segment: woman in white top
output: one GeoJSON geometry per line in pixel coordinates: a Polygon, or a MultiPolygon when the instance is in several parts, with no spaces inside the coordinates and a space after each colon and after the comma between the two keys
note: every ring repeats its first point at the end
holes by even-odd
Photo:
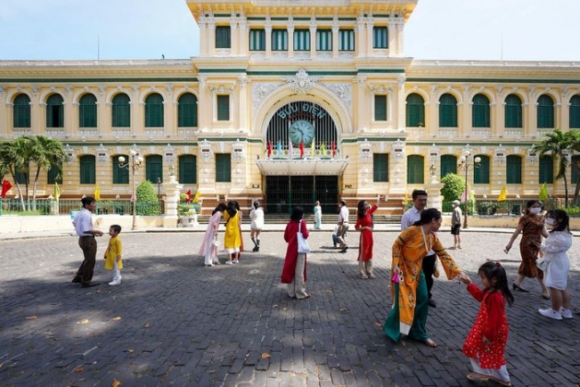
{"type": "Polygon", "coordinates": [[[570,308],[570,293],[567,289],[567,280],[570,267],[570,262],[567,252],[570,248],[572,243],[572,236],[569,230],[569,217],[565,211],[561,210],[551,210],[545,216],[544,221],[547,226],[551,227],[551,231],[543,244],[539,246],[543,253],[543,257],[548,263],[544,277],[545,284],[548,288],[550,292],[551,304],[551,308],[539,309],[539,313],[545,316],[558,320],[562,320],[562,318],[573,318],[570,308]]]}
{"type": "Polygon", "coordinates": [[[260,244],[260,238],[259,236],[264,225],[264,212],[258,201],[253,203],[253,208],[250,213],[251,223],[251,238],[254,244],[253,252],[259,252],[260,244]]]}
{"type": "Polygon", "coordinates": [[[315,223],[314,228],[316,229],[320,229],[321,227],[322,214],[322,210],[320,204],[321,203],[317,200],[315,203],[314,210],[314,217],[315,223]]]}

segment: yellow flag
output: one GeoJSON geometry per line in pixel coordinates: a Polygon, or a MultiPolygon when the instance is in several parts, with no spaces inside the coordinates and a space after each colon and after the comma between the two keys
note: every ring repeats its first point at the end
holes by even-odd
{"type": "Polygon", "coordinates": [[[539,200],[547,200],[549,197],[547,189],[546,183],[542,183],[544,184],[542,185],[539,193],[539,200]]]}
{"type": "Polygon", "coordinates": [[[405,194],[403,201],[403,205],[405,205],[405,207],[408,203],[408,195],[406,191],[405,194]]]}
{"type": "Polygon", "coordinates": [[[315,155],[315,141],[313,138],[311,145],[310,156],[313,158],[315,155]]]}
{"type": "Polygon", "coordinates": [[[94,197],[96,201],[100,200],[100,190],[98,184],[96,184],[94,191],[94,197]]]}
{"type": "Polygon", "coordinates": [[[499,202],[506,201],[507,199],[507,189],[506,185],[504,185],[497,200],[499,202]]]}
{"type": "Polygon", "coordinates": [[[198,189],[192,200],[193,203],[197,203],[201,193],[202,192],[198,189]]]}
{"type": "Polygon", "coordinates": [[[326,156],[326,153],[325,144],[323,141],[320,147],[321,156],[326,156]]]}
{"type": "Polygon", "coordinates": [[[55,180],[54,191],[54,197],[58,202],[60,195],[61,197],[61,192],[57,182],[55,180]]]}

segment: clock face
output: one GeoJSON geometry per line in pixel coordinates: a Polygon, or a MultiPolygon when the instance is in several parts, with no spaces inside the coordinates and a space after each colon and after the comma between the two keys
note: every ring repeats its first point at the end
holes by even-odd
{"type": "Polygon", "coordinates": [[[304,120],[299,120],[292,123],[289,129],[289,134],[291,140],[294,145],[299,145],[302,141],[305,147],[311,144],[314,138],[314,129],[313,125],[309,122],[304,120]]]}

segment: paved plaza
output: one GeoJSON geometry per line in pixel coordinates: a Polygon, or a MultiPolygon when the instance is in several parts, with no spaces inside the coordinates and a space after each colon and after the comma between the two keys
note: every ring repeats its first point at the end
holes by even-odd
{"type": "MultiPolygon", "coordinates": [[[[428,331],[439,346],[435,349],[408,340],[395,345],[382,334],[382,325],[391,305],[389,284],[390,248],[398,232],[375,232],[376,279],[358,280],[356,259],[357,233],[348,233],[351,247],[345,255],[332,248],[331,232],[313,232],[309,242],[314,251],[308,257],[308,288],[312,297],[302,302],[288,298],[279,280],[286,248],[281,231],[263,233],[261,253],[244,252],[239,265],[204,268],[202,258],[196,254],[204,233],[121,233],[124,244],[123,283],[117,287],[107,286],[113,273],[104,271],[102,257],[109,237],[100,237],[95,279],[102,285],[86,289],[70,282],[82,259],[76,236],[0,241],[0,386],[112,386],[117,381],[125,386],[475,386],[465,378],[470,364],[461,352],[462,343],[475,318],[479,305],[459,282],[438,278],[433,289],[438,307],[429,311],[428,331]]],[[[532,293],[515,293],[516,304],[508,310],[510,334],[506,357],[514,386],[580,386],[580,239],[576,237],[570,255],[572,266],[570,282],[574,320],[554,321],[537,314],[537,309],[550,304],[541,298],[538,283],[527,279],[524,284],[532,293]]],[[[464,249],[450,251],[460,266],[475,280],[477,267],[488,259],[500,259],[513,281],[520,261],[517,245],[507,256],[502,251],[510,236],[504,233],[464,232],[464,249]]],[[[439,235],[446,246],[453,244],[447,230],[439,235]]],[[[250,247],[249,233],[244,234],[245,244],[250,247]]]]}

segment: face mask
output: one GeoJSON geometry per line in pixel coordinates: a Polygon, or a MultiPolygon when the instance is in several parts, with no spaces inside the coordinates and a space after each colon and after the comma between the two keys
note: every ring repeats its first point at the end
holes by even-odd
{"type": "Polygon", "coordinates": [[[539,214],[541,212],[541,208],[539,207],[533,207],[535,208],[530,208],[530,213],[535,214],[539,214]]]}
{"type": "Polygon", "coordinates": [[[555,220],[551,218],[546,218],[545,221],[546,224],[552,226],[555,224],[555,220]]]}

